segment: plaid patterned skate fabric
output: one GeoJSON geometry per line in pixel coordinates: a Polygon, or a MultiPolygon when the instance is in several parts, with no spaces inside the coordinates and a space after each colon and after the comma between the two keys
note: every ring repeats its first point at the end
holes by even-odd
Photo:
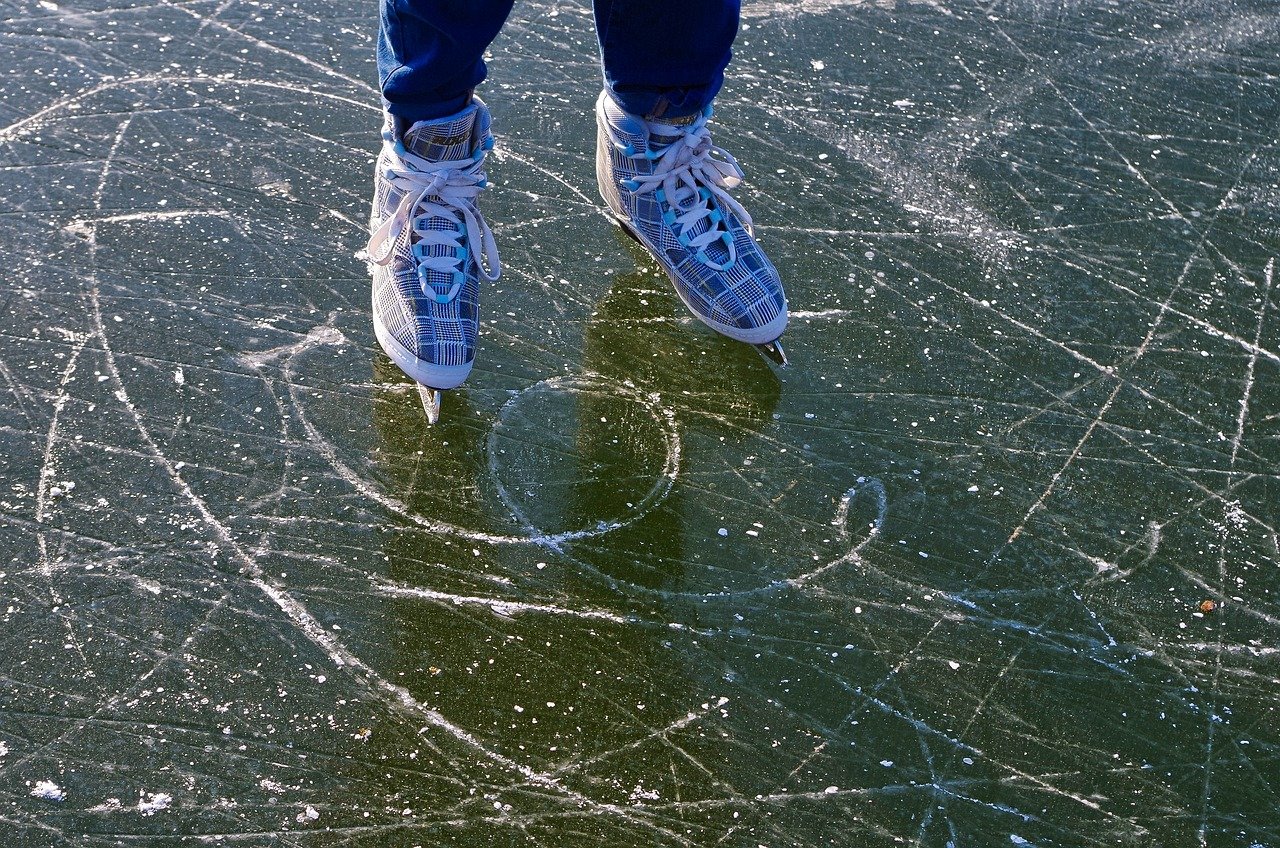
{"type": "Polygon", "coordinates": [[[596,104],[598,135],[596,166],[601,195],[616,218],[647,248],[671,278],[678,295],[693,315],[720,333],[737,340],[759,345],[776,341],[787,324],[787,305],[778,274],[751,234],[751,217],[727,191],[740,184],[743,174],[731,155],[712,144],[706,124],[711,114],[710,106],[688,121],[675,124],[652,122],[624,111],[603,91],[596,104]]]}
{"type": "Polygon", "coordinates": [[[375,333],[386,354],[408,375],[424,386],[445,390],[460,385],[471,372],[477,346],[480,280],[497,280],[500,268],[494,239],[475,202],[487,184],[482,162],[492,146],[489,111],[476,99],[460,113],[441,120],[416,123],[397,139],[389,116],[383,130],[384,143],[376,168],[368,250],[372,282],[372,304],[375,333]]]}

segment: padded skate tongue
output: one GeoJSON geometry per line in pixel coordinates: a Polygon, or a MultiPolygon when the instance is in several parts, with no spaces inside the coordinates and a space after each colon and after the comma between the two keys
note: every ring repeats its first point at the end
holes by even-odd
{"type": "Polygon", "coordinates": [[[658,148],[665,146],[675,141],[683,135],[683,129],[691,125],[700,117],[699,112],[691,115],[666,121],[647,121],[650,138],[650,143],[653,147],[658,148]]]}
{"type": "Polygon", "coordinates": [[[459,113],[439,120],[418,122],[411,126],[404,136],[404,146],[412,153],[432,161],[461,161],[471,157],[473,148],[473,129],[477,112],[477,105],[473,103],[459,113]]]}

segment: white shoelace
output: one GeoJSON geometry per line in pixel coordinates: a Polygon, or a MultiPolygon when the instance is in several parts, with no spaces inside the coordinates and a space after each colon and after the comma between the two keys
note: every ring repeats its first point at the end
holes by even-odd
{"type": "Polygon", "coordinates": [[[412,248],[425,294],[437,302],[446,303],[455,298],[462,287],[468,261],[474,261],[483,279],[494,281],[500,277],[500,265],[495,241],[491,231],[475,204],[475,199],[487,185],[482,167],[483,153],[464,160],[434,162],[418,156],[405,149],[402,143],[385,142],[388,165],[386,178],[402,197],[393,214],[372,233],[367,250],[371,262],[385,266],[394,259],[396,245],[407,226],[418,239],[412,248]],[[426,270],[432,270],[451,275],[454,281],[447,295],[434,291],[427,283],[426,270]],[[437,217],[463,222],[463,229],[438,230],[427,228],[429,220],[437,217]],[[417,251],[417,246],[443,245],[451,248],[450,255],[428,256],[417,251]],[[464,232],[467,240],[465,248],[459,241],[464,232]],[[484,262],[476,251],[476,245],[481,250],[484,262]]]}
{"type": "Polygon", "coordinates": [[[750,214],[726,191],[741,184],[744,174],[734,157],[722,148],[713,145],[703,116],[688,127],[649,124],[650,135],[679,134],[675,141],[647,154],[629,154],[636,159],[648,158],[654,162],[653,173],[634,176],[629,185],[636,194],[655,192],[661,187],[662,195],[671,206],[673,215],[668,214],[667,223],[680,225],[679,235],[682,242],[697,252],[697,259],[716,270],[728,270],[736,263],[736,248],[724,222],[723,215],[712,202],[713,198],[736,216],[751,233],[753,224],[750,214]],[[724,241],[728,254],[728,262],[716,264],[706,255],[706,248],[718,240],[724,241]],[[703,218],[710,218],[707,231],[689,238],[688,232],[703,218]]]}

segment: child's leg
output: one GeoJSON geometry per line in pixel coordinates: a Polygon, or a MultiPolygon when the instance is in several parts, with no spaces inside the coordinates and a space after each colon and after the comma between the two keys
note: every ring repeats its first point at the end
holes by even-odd
{"type": "Polygon", "coordinates": [[[737,32],[740,7],[738,0],[593,0],[606,84],[616,101],[630,114],[669,120],[696,114],[714,99],[723,82],[723,74],[731,56],[730,49],[737,32]]]}
{"type": "Polygon", "coordinates": [[[437,119],[457,113],[466,106],[476,85],[485,78],[486,68],[482,58],[483,52],[496,36],[512,7],[513,0],[382,0],[377,56],[380,82],[386,109],[406,127],[420,121],[437,119]]]}

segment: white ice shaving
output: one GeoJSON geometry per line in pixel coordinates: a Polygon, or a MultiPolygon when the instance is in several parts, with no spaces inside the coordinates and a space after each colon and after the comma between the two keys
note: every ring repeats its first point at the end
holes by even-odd
{"type": "Polygon", "coordinates": [[[144,793],[140,798],[136,810],[144,816],[150,816],[159,811],[169,808],[172,803],[172,796],[166,793],[161,792],[157,793],[144,793]]]}
{"type": "Polygon", "coordinates": [[[41,780],[36,782],[30,792],[31,796],[41,799],[62,802],[65,798],[65,791],[56,783],[50,780],[41,780]]]}

